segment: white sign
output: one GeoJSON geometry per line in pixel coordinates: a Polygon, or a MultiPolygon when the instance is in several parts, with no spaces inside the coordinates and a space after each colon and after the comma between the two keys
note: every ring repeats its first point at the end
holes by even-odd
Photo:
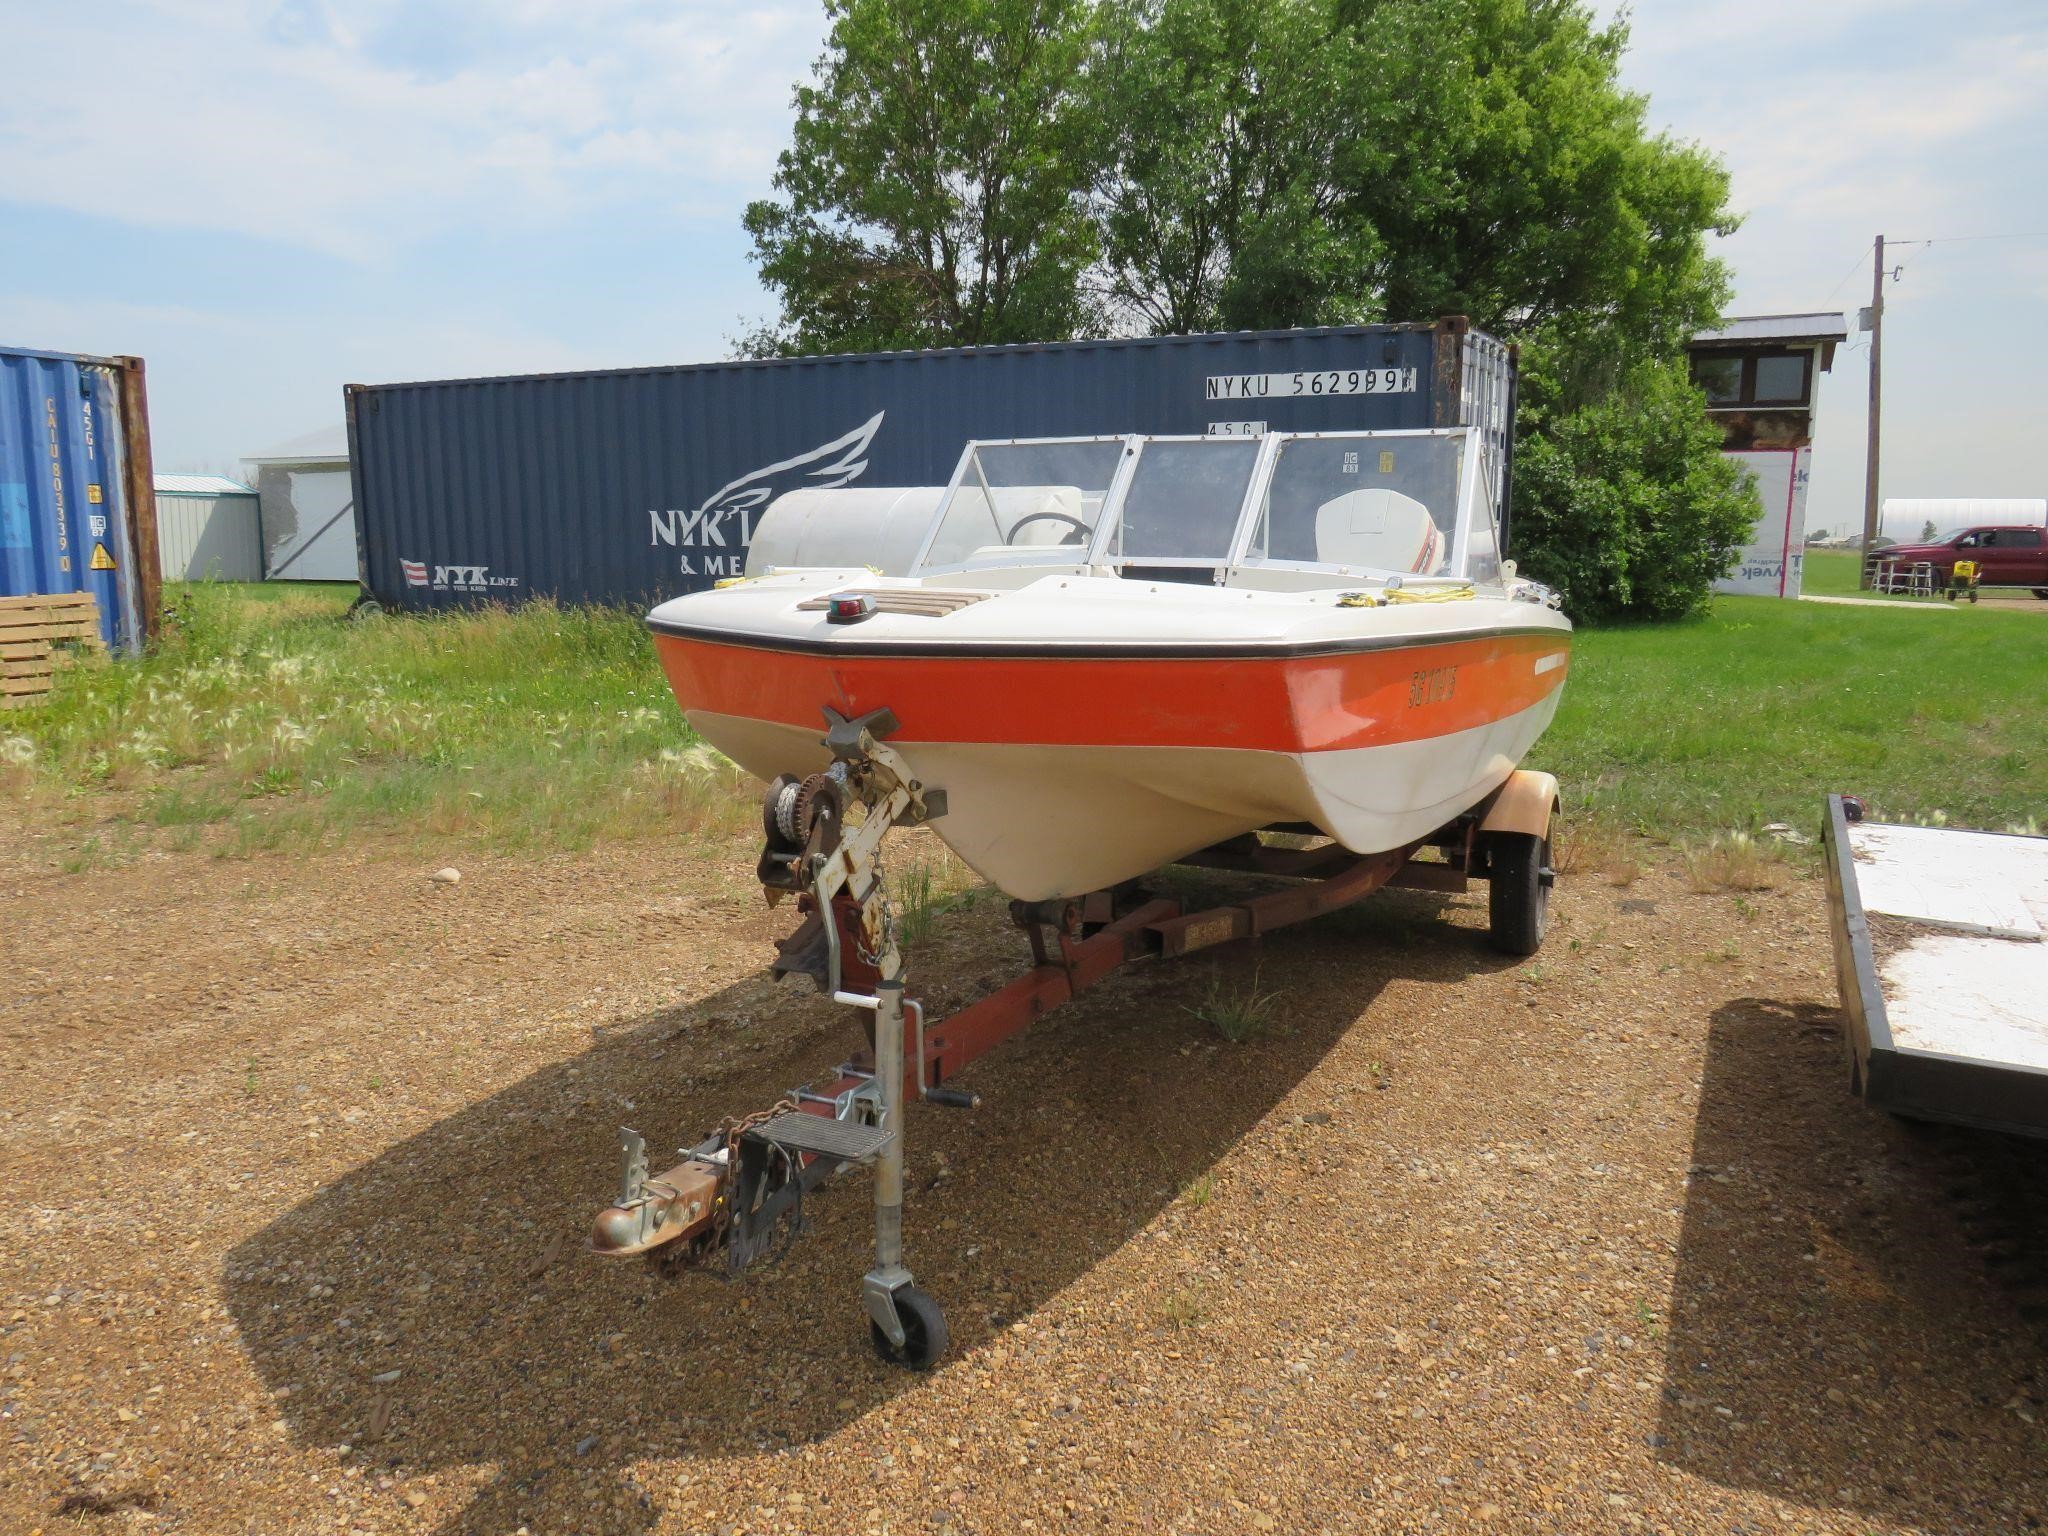
{"type": "Polygon", "coordinates": [[[1729,454],[1751,472],[1758,518],[1731,574],[1714,583],[1715,592],[1798,598],[1802,584],[1809,455],[1804,449],[1743,451],[1729,454]]]}
{"type": "Polygon", "coordinates": [[[1212,401],[1227,400],[1413,393],[1417,388],[1417,370],[1391,367],[1387,368],[1284,373],[1212,375],[1206,379],[1206,398],[1212,401]]]}
{"type": "Polygon", "coordinates": [[[1207,435],[1213,437],[1255,437],[1263,435],[1268,429],[1267,421],[1216,421],[1208,424],[1207,435]]]}

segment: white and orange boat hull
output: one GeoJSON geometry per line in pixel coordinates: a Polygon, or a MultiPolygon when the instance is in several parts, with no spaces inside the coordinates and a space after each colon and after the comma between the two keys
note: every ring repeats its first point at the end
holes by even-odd
{"type": "Polygon", "coordinates": [[[691,726],[711,744],[759,777],[816,771],[829,760],[820,740],[826,706],[849,718],[887,707],[900,723],[888,740],[923,782],[946,789],[949,809],[932,827],[971,868],[1014,899],[1069,897],[1114,885],[1244,832],[1284,823],[1310,823],[1360,854],[1407,846],[1455,819],[1503,783],[1552,718],[1567,668],[1568,626],[1544,609],[1498,601],[1464,605],[1434,633],[1396,633],[1357,614],[1356,635],[1277,630],[1270,639],[1192,624],[1181,639],[1124,649],[1008,639],[996,634],[901,639],[914,617],[868,634],[864,625],[774,638],[700,633],[673,604],[653,624],[660,661],[691,726]]]}

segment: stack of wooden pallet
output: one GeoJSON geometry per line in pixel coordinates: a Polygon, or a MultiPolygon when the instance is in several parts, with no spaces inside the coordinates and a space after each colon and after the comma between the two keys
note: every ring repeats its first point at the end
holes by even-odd
{"type": "Polygon", "coordinates": [[[38,703],[52,686],[58,647],[72,643],[103,650],[96,601],[89,592],[0,598],[0,708],[38,703]]]}

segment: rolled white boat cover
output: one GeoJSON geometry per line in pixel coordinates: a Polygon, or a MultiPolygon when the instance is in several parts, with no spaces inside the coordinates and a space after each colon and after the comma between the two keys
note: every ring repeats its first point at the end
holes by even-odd
{"type": "MultiPolygon", "coordinates": [[[[770,504],[753,530],[744,571],[748,577],[760,577],[774,570],[871,568],[886,576],[907,576],[945,492],[945,487],[867,487],[859,488],[802,488],[785,493],[770,504]]],[[[957,549],[934,549],[933,559],[948,564],[963,560],[983,544],[1000,544],[1003,534],[1025,521],[1032,526],[1015,540],[1019,546],[1055,546],[1072,537],[1072,523],[1092,510],[1076,486],[997,486],[988,498],[970,491],[965,498],[969,508],[987,498],[989,517],[984,528],[976,528],[973,516],[961,519],[967,542],[957,549]]]]}
{"type": "Polygon", "coordinates": [[[776,498],[763,513],[752,534],[745,567],[746,575],[758,578],[773,569],[872,567],[887,575],[906,575],[944,493],[944,487],[868,487],[860,488],[799,488],[776,498]]]}

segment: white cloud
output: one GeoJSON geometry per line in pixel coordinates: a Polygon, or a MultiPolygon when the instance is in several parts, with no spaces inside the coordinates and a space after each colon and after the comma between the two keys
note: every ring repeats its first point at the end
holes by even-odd
{"type": "MultiPolygon", "coordinates": [[[[1717,248],[1735,271],[1737,314],[1836,308],[1851,313],[1870,300],[1870,242],[1879,232],[1901,240],[2047,230],[2048,17],[2026,0],[1728,0],[1638,0],[1624,79],[1648,95],[1650,120],[1721,154],[1732,176],[1732,201],[1747,222],[1717,248]]],[[[1887,295],[1884,490],[1885,494],[2035,494],[2048,480],[2048,456],[2037,434],[2009,432],[1983,405],[2032,393],[2031,357],[2048,338],[2040,244],[1978,242],[1897,248],[1887,260],[1907,269],[1887,295]]],[[[1808,517],[1814,525],[1860,525],[1868,352],[1849,346],[1822,387],[1808,517]]]]}
{"type": "Polygon", "coordinates": [[[787,131],[790,85],[820,46],[821,20],[809,4],[743,8],[707,2],[492,5],[489,0],[423,6],[383,0],[327,14],[309,0],[260,10],[181,0],[133,0],[123,7],[42,7],[9,18],[9,90],[0,96],[0,198],[163,227],[219,227],[358,261],[465,227],[539,228],[625,201],[735,216],[740,202],[762,190],[787,131]]]}

